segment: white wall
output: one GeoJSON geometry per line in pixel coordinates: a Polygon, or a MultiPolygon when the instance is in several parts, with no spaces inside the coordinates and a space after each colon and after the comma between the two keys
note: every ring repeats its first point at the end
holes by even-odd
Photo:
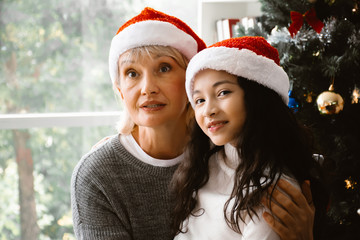
{"type": "Polygon", "coordinates": [[[137,0],[135,7],[137,12],[140,12],[143,8],[147,6],[163,12],[170,15],[174,16],[182,20],[190,26],[194,31],[198,33],[197,30],[197,13],[198,1],[196,0],[142,0],[137,0]]]}

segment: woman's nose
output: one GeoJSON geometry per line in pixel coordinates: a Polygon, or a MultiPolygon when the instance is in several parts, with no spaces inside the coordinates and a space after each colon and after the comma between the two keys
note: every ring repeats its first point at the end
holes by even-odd
{"type": "Polygon", "coordinates": [[[147,95],[156,94],[159,92],[159,88],[157,84],[156,77],[151,74],[145,74],[142,80],[142,85],[141,94],[143,95],[147,95]]]}

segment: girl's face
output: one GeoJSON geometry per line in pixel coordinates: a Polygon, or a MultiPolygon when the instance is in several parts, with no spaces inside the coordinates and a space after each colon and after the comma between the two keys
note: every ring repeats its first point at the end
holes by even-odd
{"type": "Polygon", "coordinates": [[[133,57],[123,53],[119,60],[119,72],[120,84],[119,89],[121,96],[134,123],[139,126],[152,127],[163,126],[164,124],[173,123],[180,119],[185,112],[187,100],[185,89],[185,69],[179,66],[177,62],[172,58],[167,56],[154,56],[146,55],[139,58],[133,57]]]}
{"type": "Polygon", "coordinates": [[[210,69],[204,69],[195,76],[194,83],[194,88],[193,99],[195,103],[195,113],[196,121],[207,136],[211,139],[214,144],[219,146],[228,143],[235,145],[246,119],[246,113],[244,101],[244,90],[238,85],[237,77],[224,71],[218,71],[210,69]]]}

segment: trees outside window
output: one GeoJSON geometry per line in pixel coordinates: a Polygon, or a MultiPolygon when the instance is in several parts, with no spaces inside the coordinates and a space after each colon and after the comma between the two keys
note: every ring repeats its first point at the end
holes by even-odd
{"type": "MultiPolygon", "coordinates": [[[[48,1],[34,0],[0,0],[0,114],[55,113],[105,111],[121,111],[111,88],[107,61],[110,42],[116,31],[126,20],[138,13],[146,6],[162,7],[161,11],[167,11],[163,8],[174,9],[184,1],[172,1],[158,0],[154,1],[132,0],[52,0],[48,1]]],[[[73,235],[70,206],[70,181],[72,170],[82,155],[89,151],[92,145],[105,136],[115,134],[114,126],[94,127],[62,127],[15,129],[7,130],[0,127],[0,220],[0,234],[2,240],[17,239],[73,239],[73,235]]],[[[190,23],[194,25],[195,16],[188,16],[190,23]]],[[[196,14],[196,8],[192,8],[192,13],[196,14]]],[[[186,7],[181,12],[187,12],[186,7]]]]}

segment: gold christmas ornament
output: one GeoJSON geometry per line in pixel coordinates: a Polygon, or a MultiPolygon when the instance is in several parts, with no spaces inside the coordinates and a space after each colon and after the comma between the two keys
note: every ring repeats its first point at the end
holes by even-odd
{"type": "Polygon", "coordinates": [[[358,5],[356,2],[355,5],[353,9],[352,10],[353,13],[357,13],[358,11],[358,5]]]}
{"type": "Polygon", "coordinates": [[[332,83],[329,88],[329,91],[325,91],[319,95],[316,101],[317,103],[318,109],[321,114],[329,115],[336,114],[343,110],[344,105],[344,101],[340,94],[334,92],[334,88],[332,83]]]}
{"type": "Polygon", "coordinates": [[[355,189],[355,187],[357,184],[357,182],[353,180],[351,176],[343,182],[345,182],[345,188],[348,189],[355,189]]]}
{"type": "Polygon", "coordinates": [[[355,87],[352,94],[352,102],[350,103],[355,104],[357,104],[359,101],[360,96],[360,92],[358,88],[356,87],[355,87]]]}
{"type": "Polygon", "coordinates": [[[329,6],[331,6],[337,1],[335,0],[328,0],[324,1],[327,2],[329,6]]]}
{"type": "Polygon", "coordinates": [[[305,99],[306,97],[306,102],[310,103],[313,102],[313,98],[314,94],[313,92],[308,92],[310,93],[304,94],[305,99]]]}

